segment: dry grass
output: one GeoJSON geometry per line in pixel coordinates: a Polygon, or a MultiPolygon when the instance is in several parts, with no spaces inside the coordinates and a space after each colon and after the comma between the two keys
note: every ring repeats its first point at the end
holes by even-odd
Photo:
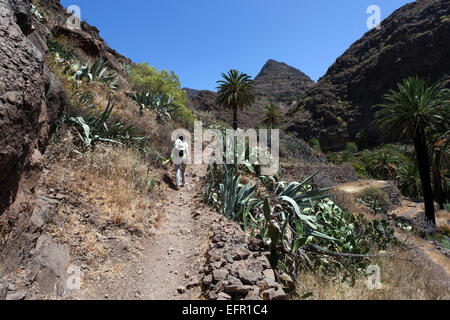
{"type": "Polygon", "coordinates": [[[433,269],[433,266],[424,259],[413,252],[405,252],[393,258],[384,258],[372,263],[380,267],[382,289],[376,290],[370,290],[367,286],[367,280],[362,277],[357,280],[353,286],[349,283],[339,281],[338,279],[321,275],[316,272],[306,272],[300,275],[298,279],[298,291],[301,297],[307,293],[311,292],[314,294],[308,299],[319,300],[450,300],[449,278],[445,282],[446,277],[439,270],[433,269]]]}
{"type": "Polygon", "coordinates": [[[148,186],[153,176],[159,176],[158,172],[150,170],[142,161],[137,151],[130,148],[105,145],[99,145],[96,149],[81,155],[67,155],[61,158],[50,173],[46,181],[48,185],[57,186],[61,180],[61,176],[68,173],[71,177],[63,187],[83,196],[83,201],[94,205],[101,210],[102,214],[99,222],[111,224],[129,229],[143,234],[150,224],[149,213],[151,209],[151,201],[152,195],[148,191],[148,186]]]}
{"type": "Polygon", "coordinates": [[[142,251],[140,240],[153,234],[160,220],[160,211],[154,208],[154,203],[160,200],[160,190],[158,184],[153,192],[148,192],[148,184],[155,175],[159,182],[160,172],[155,169],[149,170],[138,151],[133,148],[99,144],[95,149],[80,155],[73,152],[75,147],[71,142],[71,132],[66,130],[61,140],[50,146],[46,154],[50,170],[43,182],[48,197],[58,199],[57,212],[52,212],[50,220],[46,226],[46,230],[57,242],[70,244],[71,256],[88,264],[90,268],[101,270],[104,264],[112,259],[119,261],[130,254],[137,255],[142,251]]]}
{"type": "Polygon", "coordinates": [[[366,207],[357,202],[355,197],[351,194],[347,192],[342,191],[338,189],[334,189],[329,192],[331,196],[331,200],[333,200],[335,204],[345,211],[351,212],[353,213],[357,213],[365,211],[369,212],[366,207]]]}

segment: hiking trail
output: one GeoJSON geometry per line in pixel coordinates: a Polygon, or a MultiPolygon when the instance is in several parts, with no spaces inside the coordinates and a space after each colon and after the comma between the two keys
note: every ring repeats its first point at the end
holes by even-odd
{"type": "Polygon", "coordinates": [[[209,242],[210,220],[213,214],[202,202],[201,178],[206,174],[206,166],[188,166],[188,184],[177,191],[168,188],[165,193],[166,198],[155,204],[155,208],[160,212],[161,218],[155,234],[144,241],[144,253],[135,261],[130,263],[118,281],[109,284],[105,290],[105,284],[100,284],[101,288],[97,288],[93,295],[97,298],[111,299],[172,300],[194,300],[200,298],[201,290],[199,286],[201,279],[200,270],[204,264],[204,256],[209,242]]]}

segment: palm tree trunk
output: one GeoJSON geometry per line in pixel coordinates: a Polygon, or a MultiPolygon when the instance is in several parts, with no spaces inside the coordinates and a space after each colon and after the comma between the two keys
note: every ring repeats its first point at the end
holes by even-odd
{"type": "Polygon", "coordinates": [[[233,109],[234,114],[233,119],[233,129],[236,131],[238,128],[238,109],[236,105],[233,109]]]}
{"type": "Polygon", "coordinates": [[[425,134],[422,126],[418,126],[415,133],[414,139],[414,143],[416,155],[418,162],[419,171],[420,175],[423,194],[424,194],[425,212],[427,219],[434,227],[436,226],[434,204],[434,198],[431,184],[430,169],[430,163],[429,156],[425,134]]]}
{"type": "Polygon", "coordinates": [[[434,194],[435,192],[436,199],[439,205],[442,210],[444,209],[444,205],[446,201],[446,196],[443,189],[442,184],[441,174],[440,167],[441,155],[441,151],[439,150],[435,150],[433,161],[433,169],[432,167],[433,176],[434,194]]]}

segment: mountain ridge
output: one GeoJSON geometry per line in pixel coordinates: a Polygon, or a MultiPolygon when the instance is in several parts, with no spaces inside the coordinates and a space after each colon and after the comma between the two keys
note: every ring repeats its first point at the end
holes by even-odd
{"type": "Polygon", "coordinates": [[[360,39],[351,45],[349,49],[332,64],[326,73],[315,85],[308,89],[303,98],[289,113],[290,122],[285,126],[286,130],[295,134],[300,138],[307,139],[314,137],[320,139],[325,149],[338,150],[344,148],[346,143],[353,140],[360,131],[366,134],[370,143],[374,145],[380,142],[380,130],[372,124],[374,111],[373,106],[383,101],[383,96],[391,89],[395,89],[398,82],[409,76],[416,75],[427,78],[431,82],[442,80],[450,83],[450,67],[448,34],[450,34],[450,20],[441,18],[450,15],[450,2],[442,0],[420,0],[406,5],[397,10],[382,22],[381,30],[374,29],[368,32],[360,39]]]}

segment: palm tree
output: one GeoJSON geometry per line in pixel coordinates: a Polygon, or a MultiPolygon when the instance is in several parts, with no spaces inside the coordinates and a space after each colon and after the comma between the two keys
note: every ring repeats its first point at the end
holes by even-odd
{"type": "Polygon", "coordinates": [[[438,111],[441,116],[441,121],[436,121],[435,125],[427,130],[426,129],[427,138],[430,143],[430,154],[432,161],[432,172],[433,186],[436,199],[442,210],[444,209],[444,205],[449,199],[448,195],[445,191],[442,185],[442,181],[444,177],[442,173],[441,162],[450,154],[450,109],[449,105],[450,97],[450,91],[447,91],[448,97],[447,106],[443,105],[441,107],[438,111]]]}
{"type": "Polygon", "coordinates": [[[221,73],[224,80],[216,81],[220,85],[217,87],[219,95],[216,102],[221,106],[232,109],[234,113],[233,118],[233,129],[238,130],[238,109],[242,110],[252,105],[255,101],[255,97],[253,93],[252,80],[250,76],[237,70],[230,70],[227,74],[221,73]]]}
{"type": "Polygon", "coordinates": [[[276,104],[272,103],[270,103],[266,108],[262,123],[264,126],[270,129],[278,128],[280,125],[282,121],[283,115],[280,109],[276,104]]]}
{"type": "Polygon", "coordinates": [[[382,179],[391,180],[395,178],[397,174],[398,170],[396,163],[398,160],[396,156],[390,151],[385,149],[381,149],[374,153],[369,161],[369,165],[368,166],[369,170],[373,175],[377,177],[381,177],[382,179]]]}
{"type": "Polygon", "coordinates": [[[425,205],[425,213],[428,221],[434,227],[436,226],[434,205],[430,174],[430,159],[427,146],[426,129],[434,126],[436,122],[442,122],[442,116],[439,111],[444,104],[448,103],[448,94],[441,84],[437,84],[430,86],[427,81],[416,76],[404,79],[403,82],[398,84],[398,91],[390,90],[390,93],[385,95],[386,103],[376,106],[382,108],[375,113],[375,119],[374,123],[379,125],[384,131],[385,135],[390,135],[391,138],[407,137],[413,140],[420,176],[425,205]]]}

